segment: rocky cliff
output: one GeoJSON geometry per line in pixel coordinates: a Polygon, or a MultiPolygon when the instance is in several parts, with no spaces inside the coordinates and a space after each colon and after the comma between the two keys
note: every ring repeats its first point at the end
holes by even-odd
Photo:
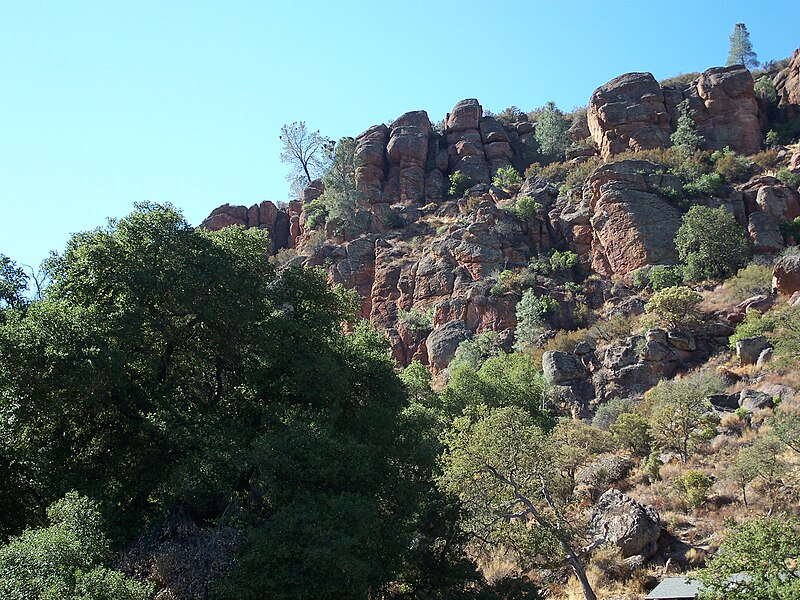
{"type": "MultiPolygon", "coordinates": [[[[712,151],[727,148],[746,156],[763,147],[762,121],[765,117],[754,94],[753,79],[744,66],[710,68],[684,87],[661,86],[649,73],[627,73],[608,82],[591,94],[585,120],[576,119],[569,134],[574,143],[564,168],[587,168],[587,176],[576,183],[528,174],[518,190],[504,190],[492,185],[492,176],[501,167],[512,166],[522,173],[535,146],[535,124],[522,115],[510,123],[486,114],[476,99],[458,101],[437,131],[424,110],[403,114],[390,125],[374,125],[355,138],[355,187],[361,192],[354,218],[345,226],[330,222],[311,250],[303,206],[322,193],[322,182],[312,182],[302,199],[280,208],[268,201],[250,207],[225,205],[215,209],[201,225],[211,230],[230,225],[268,229],[275,251],[284,248],[301,250],[292,263],[326,267],[332,281],[357,291],[362,299],[362,315],[387,333],[397,362],[404,365],[417,358],[437,373],[449,363],[457,341],[489,329],[510,342],[516,322],[517,291],[495,287],[501,272],[519,273],[532,259],[554,249],[576,252],[585,274],[594,273],[593,281],[576,293],[566,281],[542,278],[531,283],[538,294],[551,296],[560,307],[551,318],[555,329],[577,326],[576,306],[597,309],[616,294],[611,280],[627,282],[633,272],[645,266],[673,263],[677,257],[673,239],[688,203],[726,207],[745,230],[757,252],[777,253],[785,246],[780,224],[800,216],[800,194],[760,168],[746,181],[722,186],[712,194],[676,199],[674,192],[682,183],[661,164],[622,153],[667,148],[677,125],[678,105],[687,99],[704,148],[712,151]],[[469,177],[473,184],[462,198],[447,197],[448,178],[457,171],[469,177]],[[535,200],[535,214],[519,217],[511,208],[522,195],[535,200]],[[591,146],[585,145],[586,134],[591,134],[591,146]]],[[[784,117],[800,107],[800,55],[796,51],[787,67],[772,75],[784,117]]],[[[778,157],[800,171],[800,162],[784,150],[778,157]]]]}

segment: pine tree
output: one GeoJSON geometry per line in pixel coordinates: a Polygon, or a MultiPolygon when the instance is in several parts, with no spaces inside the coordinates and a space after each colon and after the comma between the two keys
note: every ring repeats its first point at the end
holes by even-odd
{"type": "Polygon", "coordinates": [[[750,68],[754,68],[758,66],[757,56],[752,47],[749,37],[749,33],[744,23],[736,23],[729,39],[730,46],[728,58],[726,63],[728,66],[736,64],[740,64],[750,68]]]}

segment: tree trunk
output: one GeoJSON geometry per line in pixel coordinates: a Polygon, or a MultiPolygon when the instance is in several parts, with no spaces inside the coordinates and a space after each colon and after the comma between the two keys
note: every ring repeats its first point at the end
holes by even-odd
{"type": "Polygon", "coordinates": [[[561,542],[562,547],[567,553],[569,562],[582,588],[584,600],[598,600],[587,577],[586,572],[580,560],[566,543],[561,542]]]}

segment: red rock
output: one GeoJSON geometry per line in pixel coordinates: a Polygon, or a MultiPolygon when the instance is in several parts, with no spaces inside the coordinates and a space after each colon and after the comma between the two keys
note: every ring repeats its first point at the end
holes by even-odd
{"type": "Polygon", "coordinates": [[[800,254],[793,254],[784,256],[777,260],[774,265],[773,272],[772,287],[773,293],[786,296],[792,296],[800,291],[800,254]]]}

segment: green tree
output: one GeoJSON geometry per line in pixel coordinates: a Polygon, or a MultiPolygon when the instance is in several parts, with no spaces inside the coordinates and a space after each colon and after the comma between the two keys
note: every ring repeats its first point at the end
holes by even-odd
{"type": "Polygon", "coordinates": [[[680,258],[684,265],[684,277],[689,281],[696,281],[706,279],[724,279],[735,275],[739,269],[746,265],[749,257],[750,251],[745,234],[732,215],[722,206],[714,209],[702,206],[694,206],[682,217],[682,223],[676,235],[675,244],[680,258]]]}
{"type": "Polygon", "coordinates": [[[698,307],[703,298],[700,294],[685,286],[676,286],[662,289],[654,293],[645,305],[645,312],[653,317],[656,325],[670,329],[679,328],[695,329],[701,321],[701,314],[698,307]]]}
{"type": "Polygon", "coordinates": [[[110,570],[103,566],[109,558],[109,544],[102,530],[102,520],[96,504],[72,491],[47,509],[50,525],[39,529],[29,529],[0,548],[0,595],[10,600],[56,600],[64,598],[76,598],[80,600],[105,600],[113,598],[123,600],[145,600],[151,596],[153,586],[140,583],[120,572],[110,570]]]}
{"type": "Polygon", "coordinates": [[[305,186],[313,180],[322,176],[328,168],[333,152],[333,141],[326,137],[321,135],[319,131],[309,131],[304,121],[285,124],[281,127],[280,139],[282,143],[281,161],[289,165],[291,170],[287,178],[296,197],[300,197],[305,186]]]}
{"type": "Polygon", "coordinates": [[[698,150],[704,139],[697,132],[694,120],[695,111],[690,108],[688,99],[681,102],[678,106],[679,113],[676,130],[670,137],[673,147],[685,156],[690,156],[698,150]]]}
{"type": "Polygon", "coordinates": [[[510,166],[498,168],[492,180],[492,184],[507,191],[516,191],[522,182],[521,177],[514,167],[509,165],[510,166]]]}
{"type": "Polygon", "coordinates": [[[351,222],[355,214],[362,195],[356,188],[355,175],[355,139],[348,137],[344,137],[336,144],[332,159],[322,179],[324,186],[324,192],[317,200],[325,209],[325,218],[330,219],[335,219],[347,224],[351,222]]]}
{"type": "Polygon", "coordinates": [[[700,597],[706,600],[765,600],[800,598],[800,579],[797,574],[797,564],[800,557],[800,523],[796,518],[777,518],[764,518],[745,522],[731,529],[722,542],[718,552],[707,561],[706,567],[698,572],[697,578],[704,588],[700,597]]]}
{"type": "Polygon", "coordinates": [[[708,395],[722,391],[723,386],[719,378],[696,374],[690,377],[661,382],[649,392],[648,398],[651,408],[649,420],[653,437],[659,448],[677,452],[684,464],[699,442],[709,437],[711,423],[711,406],[707,399],[708,395]]]}
{"type": "Polygon", "coordinates": [[[784,445],[778,437],[770,433],[756,439],[753,444],[740,449],[729,473],[737,483],[742,491],[743,502],[747,507],[746,486],[755,479],[761,479],[770,497],[773,509],[776,501],[776,497],[781,485],[781,477],[788,471],[788,465],[782,460],[780,456],[784,450],[784,445]]]}
{"type": "Polygon", "coordinates": [[[648,421],[642,416],[636,413],[631,412],[627,412],[619,415],[615,422],[610,425],[610,430],[617,445],[626,448],[635,455],[644,457],[649,455],[652,443],[652,437],[648,421]]]}
{"type": "Polygon", "coordinates": [[[567,133],[571,124],[562,111],[558,109],[553,101],[549,101],[538,113],[535,126],[534,136],[539,147],[539,153],[546,162],[562,161],[565,157],[565,152],[569,144],[567,133]]]}
{"type": "Polygon", "coordinates": [[[459,496],[467,512],[463,527],[480,538],[497,543],[506,542],[515,535],[527,538],[531,554],[540,557],[552,557],[558,547],[581,584],[584,598],[591,600],[596,598],[576,548],[574,531],[550,492],[553,481],[557,476],[555,460],[556,449],[528,412],[516,407],[506,407],[486,411],[476,423],[466,417],[458,418],[445,439],[446,449],[442,457],[441,485],[446,490],[459,496]],[[534,524],[534,531],[528,530],[527,523],[534,524]]]}
{"type": "Polygon", "coordinates": [[[749,37],[749,33],[744,23],[736,23],[732,33],[729,38],[729,52],[726,64],[727,66],[739,64],[749,68],[755,68],[759,65],[756,54],[753,50],[749,37]]]}
{"type": "Polygon", "coordinates": [[[698,508],[704,504],[706,500],[707,493],[713,484],[713,479],[701,471],[692,469],[685,472],[678,477],[675,482],[676,487],[683,497],[688,507],[693,509],[698,508]]]}
{"type": "Polygon", "coordinates": [[[21,307],[26,303],[25,296],[25,291],[27,290],[29,278],[23,269],[17,266],[15,262],[5,255],[0,254],[0,310],[6,307],[21,307]]]}
{"type": "Polygon", "coordinates": [[[546,315],[557,307],[556,302],[546,296],[537,296],[532,288],[528,288],[523,292],[522,297],[516,308],[515,349],[519,351],[523,351],[534,346],[544,331],[544,320],[546,315]]]}
{"type": "MultiPolygon", "coordinates": [[[[354,322],[358,304],[354,294],[330,286],[322,270],[289,268],[276,275],[268,260],[269,240],[263,231],[231,227],[215,232],[194,229],[171,207],[143,203],[128,217],[74,237],[52,266],[53,280],[42,299],[32,301],[26,311],[12,311],[0,330],[0,474],[13,477],[0,480],[0,498],[24,498],[26,503],[19,512],[25,518],[72,488],[99,501],[116,544],[128,542],[178,507],[200,527],[217,526],[224,515],[238,527],[243,542],[234,573],[218,588],[225,598],[367,597],[367,590],[382,590],[403,570],[421,503],[433,488],[432,471],[438,446],[432,446],[426,413],[406,412],[405,393],[382,335],[354,322]],[[319,586],[310,591],[304,587],[313,579],[319,586]]],[[[8,527],[19,532],[26,523],[17,521],[8,527]]]]}

